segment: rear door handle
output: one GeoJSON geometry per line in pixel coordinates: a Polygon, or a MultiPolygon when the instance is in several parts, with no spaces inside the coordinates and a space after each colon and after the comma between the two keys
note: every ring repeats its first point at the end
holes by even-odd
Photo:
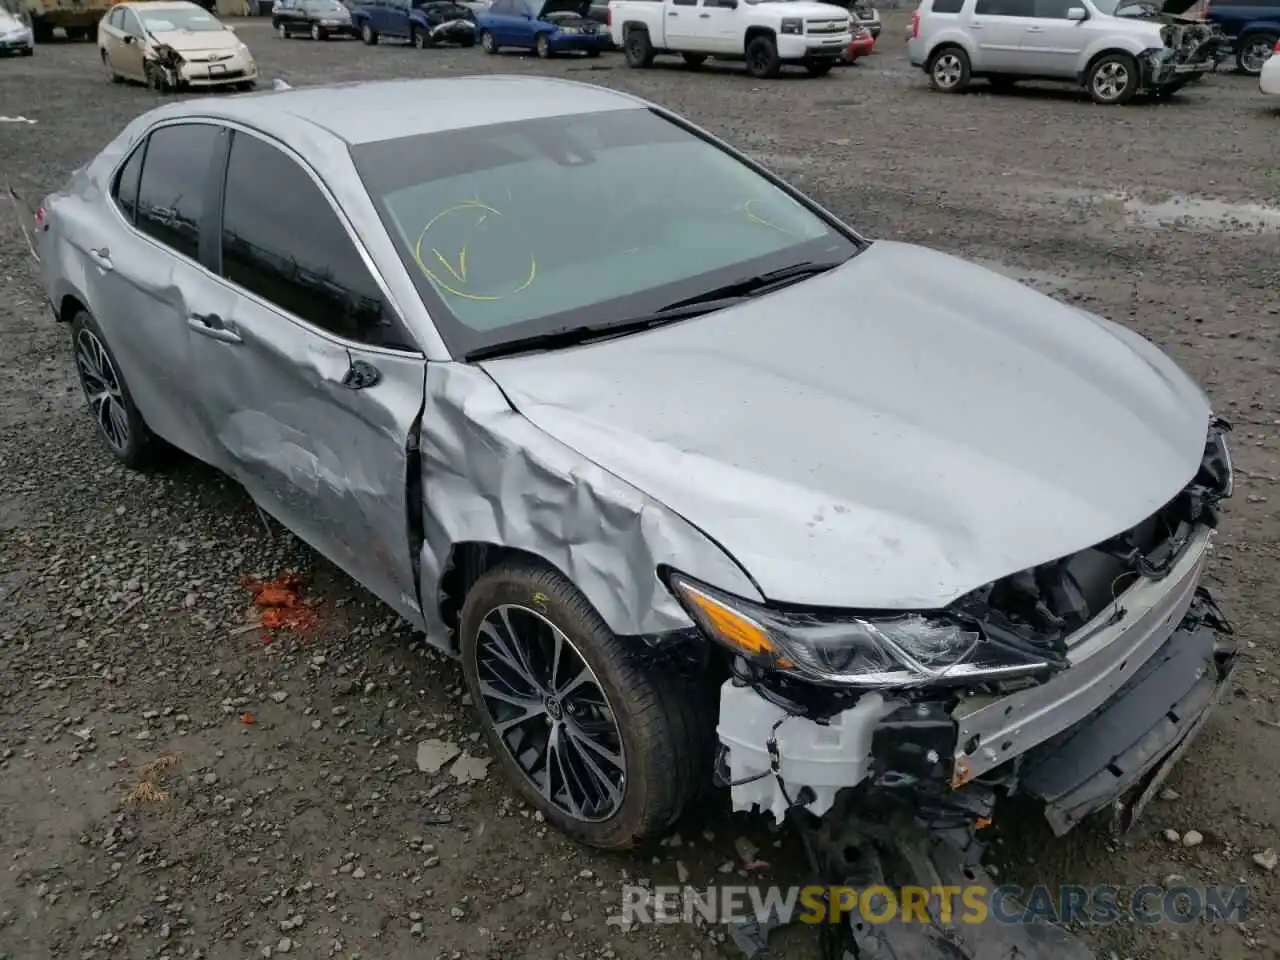
{"type": "Polygon", "coordinates": [[[1027,27],[1027,32],[1032,33],[1036,33],[1043,32],[1043,28],[1035,26],[1027,27]]]}
{"type": "Polygon", "coordinates": [[[113,270],[113,263],[110,257],[110,253],[108,247],[103,247],[97,249],[89,248],[88,254],[95,264],[105,271],[109,271],[113,270]]]}
{"type": "Polygon", "coordinates": [[[218,341],[230,344],[242,344],[242,339],[233,327],[226,325],[220,316],[214,312],[209,314],[191,314],[188,318],[187,323],[190,329],[202,335],[218,341]]]}
{"type": "Polygon", "coordinates": [[[668,11],[668,16],[671,17],[675,17],[679,14],[675,11],[668,11]]]}
{"type": "Polygon", "coordinates": [[[700,18],[705,19],[710,18],[710,14],[708,13],[703,13],[699,15],[700,18]]]}
{"type": "Polygon", "coordinates": [[[970,21],[970,29],[981,29],[984,25],[980,22],[976,22],[970,21]]]}

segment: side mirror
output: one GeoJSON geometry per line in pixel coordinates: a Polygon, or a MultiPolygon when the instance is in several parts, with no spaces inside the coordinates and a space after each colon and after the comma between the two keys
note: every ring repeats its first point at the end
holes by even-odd
{"type": "Polygon", "coordinates": [[[1088,19],[1088,11],[1083,7],[1070,7],[1066,13],[1066,18],[1070,21],[1077,22],[1082,22],[1088,19]]]}
{"type": "Polygon", "coordinates": [[[122,37],[124,43],[127,45],[133,44],[136,39],[133,35],[127,34],[122,37]]]}

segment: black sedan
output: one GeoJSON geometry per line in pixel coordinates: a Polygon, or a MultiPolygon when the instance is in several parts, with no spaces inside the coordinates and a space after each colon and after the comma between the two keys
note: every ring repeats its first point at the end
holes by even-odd
{"type": "Polygon", "coordinates": [[[356,36],[357,32],[352,23],[350,12],[340,0],[276,0],[272,10],[272,25],[280,37],[286,39],[303,33],[316,40],[326,40],[333,36],[356,36]]]}

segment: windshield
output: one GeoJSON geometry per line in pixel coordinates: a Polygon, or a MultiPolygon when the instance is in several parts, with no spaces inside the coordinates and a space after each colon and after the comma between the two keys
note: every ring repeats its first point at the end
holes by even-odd
{"type": "Polygon", "coordinates": [[[172,31],[213,32],[224,30],[224,26],[210,14],[197,8],[188,9],[182,8],[169,8],[157,10],[147,10],[140,5],[133,8],[149,33],[160,33],[172,31]]]}
{"type": "Polygon", "coordinates": [[[682,127],[646,109],[629,109],[456,130],[353,146],[354,163],[452,355],[573,325],[615,323],[765,272],[809,261],[839,262],[859,251],[859,244],[763,176],[682,127]]]}

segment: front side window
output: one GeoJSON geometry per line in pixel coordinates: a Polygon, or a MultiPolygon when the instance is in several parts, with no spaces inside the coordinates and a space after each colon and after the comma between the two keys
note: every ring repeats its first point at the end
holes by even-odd
{"type": "Polygon", "coordinates": [[[204,201],[212,159],[217,149],[218,128],[208,124],[177,124],[158,128],[148,137],[138,193],[136,225],[139,230],[172,249],[193,259],[198,259],[200,230],[204,219],[204,201]]]}
{"type": "Polygon", "coordinates": [[[683,127],[647,109],[628,109],[426,134],[352,147],[356,167],[445,341],[455,356],[570,325],[616,322],[770,271],[806,262],[841,263],[861,249],[855,241],[766,178],[683,127]]]}
{"type": "Polygon", "coordinates": [[[137,17],[130,9],[124,9],[121,24],[123,31],[128,35],[136,37],[141,36],[142,31],[137,17]]]}
{"type": "Polygon", "coordinates": [[[351,341],[372,345],[413,349],[351,239],[323,192],[300,165],[279,149],[251,135],[237,132],[232,142],[226,178],[221,246],[222,272],[226,279],[281,309],[321,329],[351,341]]]}

